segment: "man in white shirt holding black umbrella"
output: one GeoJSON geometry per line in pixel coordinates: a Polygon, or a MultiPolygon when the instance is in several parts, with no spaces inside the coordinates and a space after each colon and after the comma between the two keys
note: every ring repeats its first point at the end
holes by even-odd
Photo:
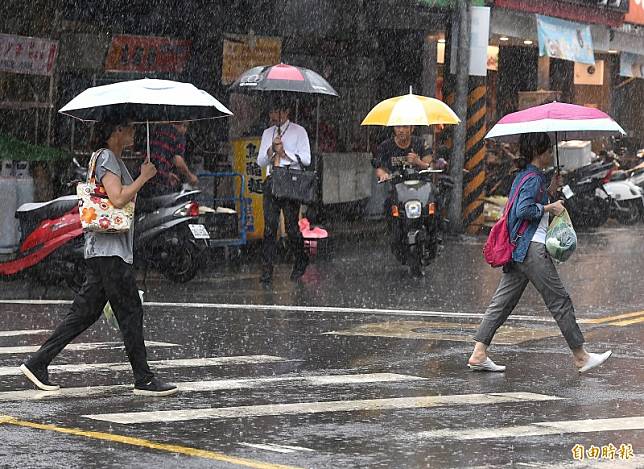
{"type": "Polygon", "coordinates": [[[289,166],[295,169],[305,169],[301,166],[308,166],[311,161],[310,145],[307,132],[303,127],[289,120],[289,105],[282,101],[272,102],[269,111],[269,118],[272,125],[263,132],[258,157],[258,165],[267,168],[267,177],[263,188],[264,236],[262,255],[262,273],[260,283],[267,285],[271,283],[276,252],[276,241],[280,217],[280,211],[283,211],[289,247],[294,257],[294,265],[290,276],[291,280],[298,280],[304,273],[309,262],[308,256],[304,249],[304,241],[300,232],[298,223],[300,203],[296,201],[276,198],[272,195],[271,184],[271,167],[279,166],[284,167],[289,166]]]}

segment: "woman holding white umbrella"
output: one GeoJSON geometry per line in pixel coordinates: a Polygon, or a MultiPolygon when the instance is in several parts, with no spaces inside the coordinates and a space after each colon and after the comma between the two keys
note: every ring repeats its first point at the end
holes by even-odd
{"type": "MultiPolygon", "coordinates": [[[[88,88],[58,111],[84,121],[96,122],[97,150],[90,161],[88,180],[95,180],[98,195],[107,196],[109,202],[97,199],[96,203],[108,210],[109,205],[118,210],[132,203],[145,183],[156,174],[156,169],[148,158],[141,167],[140,176],[134,181],[120,157],[123,149],[133,144],[134,132],[132,122],[173,122],[225,117],[233,114],[212,96],[190,84],[164,80],[144,79],[88,88]]],[[[123,335],[125,347],[134,375],[134,394],[165,397],[177,392],[177,386],[157,380],[148,365],[143,334],[143,311],[133,271],[133,225],[128,230],[116,232],[85,232],[85,252],[87,275],[84,285],[74,299],[70,312],[43,345],[20,369],[30,381],[43,391],[57,391],[60,387],[49,382],[48,365],[71,341],[97,321],[109,300],[123,335]]],[[[90,224],[97,216],[93,207],[83,207],[81,219],[90,224]]],[[[149,129],[148,125],[148,157],[149,153],[149,129]]],[[[116,223],[123,222],[114,217],[116,223]]]]}
{"type": "MultiPolygon", "coordinates": [[[[123,336],[125,347],[134,375],[134,394],[164,396],[174,394],[177,390],[177,386],[157,380],[148,365],[143,333],[143,308],[139,297],[133,266],[133,227],[126,232],[118,233],[87,232],[85,238],[85,254],[87,273],[85,282],[75,298],[69,313],[37,352],[19,368],[25,376],[40,389],[46,391],[56,391],[60,387],[49,381],[47,368],[53,359],[75,338],[96,322],[100,317],[107,300],[111,304],[123,336]]],[[[99,149],[95,155],[95,178],[104,188],[113,207],[121,208],[135,199],[138,192],[156,173],[156,167],[147,160],[142,164],[139,176],[134,181],[121,158],[122,150],[134,144],[134,128],[128,119],[115,116],[95,125],[96,145],[99,149]]]]}

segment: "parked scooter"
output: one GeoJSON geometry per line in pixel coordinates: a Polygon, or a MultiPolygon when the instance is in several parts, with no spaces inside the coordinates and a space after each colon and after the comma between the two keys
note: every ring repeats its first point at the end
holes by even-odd
{"type": "Polygon", "coordinates": [[[563,174],[566,185],[561,189],[566,200],[566,207],[574,226],[598,227],[606,223],[611,214],[612,198],[604,187],[604,179],[612,167],[612,163],[593,163],[563,174]]]}
{"type": "Polygon", "coordinates": [[[199,204],[194,200],[200,191],[186,191],[145,199],[137,200],[134,247],[136,264],[145,267],[154,267],[170,280],[179,283],[185,283],[193,278],[201,266],[201,262],[208,247],[209,233],[204,225],[197,222],[200,212],[199,204]]]}
{"type": "Polygon", "coordinates": [[[392,200],[391,211],[392,233],[392,249],[401,262],[408,265],[412,276],[423,276],[423,267],[429,264],[437,255],[441,241],[440,233],[441,229],[441,220],[439,191],[433,177],[437,173],[442,173],[442,170],[427,169],[419,171],[414,168],[406,167],[400,172],[394,173],[389,180],[392,187],[391,194],[392,200]]]}
{"type": "Polygon", "coordinates": [[[0,264],[0,276],[16,277],[26,273],[37,279],[43,284],[64,281],[73,289],[77,289],[82,282],[83,250],[83,232],[80,221],[77,196],[69,195],[41,203],[25,203],[16,210],[16,217],[19,221],[21,234],[19,247],[14,259],[0,264]]]}
{"type": "Polygon", "coordinates": [[[644,190],[636,185],[631,179],[631,171],[625,171],[621,169],[621,162],[618,156],[613,152],[599,152],[605,163],[612,163],[612,167],[604,178],[604,188],[611,197],[612,201],[611,210],[611,217],[616,219],[619,223],[627,225],[634,224],[644,219],[644,190]]]}

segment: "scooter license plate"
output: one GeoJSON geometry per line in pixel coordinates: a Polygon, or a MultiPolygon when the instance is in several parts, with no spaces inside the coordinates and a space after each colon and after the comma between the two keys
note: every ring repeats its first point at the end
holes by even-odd
{"type": "Polygon", "coordinates": [[[565,185],[562,189],[562,192],[564,196],[568,199],[572,198],[574,196],[574,192],[572,190],[569,185],[565,185]]]}
{"type": "Polygon", "coordinates": [[[195,239],[210,239],[210,236],[207,230],[203,224],[190,224],[188,225],[195,239]]]}

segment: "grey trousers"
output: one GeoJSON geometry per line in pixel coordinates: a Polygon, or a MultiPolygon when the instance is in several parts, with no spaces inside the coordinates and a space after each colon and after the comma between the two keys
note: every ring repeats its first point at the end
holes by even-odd
{"type": "Polygon", "coordinates": [[[498,328],[505,322],[516,306],[530,281],[541,295],[545,303],[558,325],[568,345],[572,349],[580,347],[584,342],[584,338],[575,318],[573,304],[544,245],[540,243],[531,242],[524,262],[520,263],[513,262],[505,269],[498,287],[479,327],[474,337],[476,341],[489,345],[498,328]]]}

